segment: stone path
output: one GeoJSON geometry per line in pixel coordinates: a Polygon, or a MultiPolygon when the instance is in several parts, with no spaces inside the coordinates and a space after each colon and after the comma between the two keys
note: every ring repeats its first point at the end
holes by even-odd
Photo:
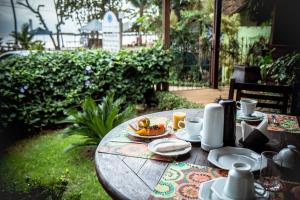
{"type": "Polygon", "coordinates": [[[173,91],[172,92],[179,96],[183,97],[192,102],[193,102],[205,105],[213,102],[218,98],[221,96],[222,98],[227,99],[228,97],[229,87],[222,87],[224,88],[217,89],[205,88],[189,90],[173,91]]]}

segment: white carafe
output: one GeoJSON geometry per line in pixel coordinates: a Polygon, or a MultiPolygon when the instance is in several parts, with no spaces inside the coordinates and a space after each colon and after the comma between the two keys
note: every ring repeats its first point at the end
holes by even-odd
{"type": "Polygon", "coordinates": [[[205,106],[204,112],[203,125],[203,129],[201,133],[201,148],[206,151],[209,151],[213,149],[219,148],[223,146],[223,138],[224,118],[224,110],[223,106],[217,103],[210,103],[205,106]]]}

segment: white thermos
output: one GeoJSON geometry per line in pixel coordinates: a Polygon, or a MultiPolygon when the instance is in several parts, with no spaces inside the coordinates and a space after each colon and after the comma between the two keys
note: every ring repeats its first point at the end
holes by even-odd
{"type": "Polygon", "coordinates": [[[213,149],[219,148],[223,146],[223,138],[224,118],[224,110],[223,106],[217,103],[210,103],[205,106],[204,112],[203,125],[203,129],[201,133],[201,148],[206,151],[209,151],[213,149]]]}

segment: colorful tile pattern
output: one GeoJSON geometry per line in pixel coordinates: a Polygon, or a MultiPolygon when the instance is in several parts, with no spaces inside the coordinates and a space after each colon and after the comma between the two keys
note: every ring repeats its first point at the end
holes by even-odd
{"type": "Polygon", "coordinates": [[[281,132],[285,131],[293,133],[300,133],[300,129],[298,121],[296,116],[280,115],[274,115],[276,121],[275,123],[271,114],[269,114],[268,117],[268,130],[271,131],[277,131],[281,132]]]}
{"type": "MultiPolygon", "coordinates": [[[[174,163],[170,164],[157,185],[151,194],[148,200],[198,200],[198,195],[199,187],[201,183],[223,176],[226,177],[228,172],[229,171],[216,168],[212,168],[204,166],[200,166],[182,162],[178,163],[174,163]]],[[[295,199],[294,195],[292,191],[297,189],[300,193],[300,183],[294,182],[282,181],[283,186],[281,192],[271,193],[270,195],[270,199],[275,200],[291,199],[295,199]]]]}
{"type": "Polygon", "coordinates": [[[227,176],[227,170],[218,169],[216,168],[212,168],[205,166],[200,166],[181,162],[177,163],[171,163],[164,173],[162,177],[149,198],[149,200],[157,200],[170,199],[177,200],[181,199],[192,200],[197,200],[198,198],[199,185],[203,182],[219,177],[223,176],[227,176]]]}

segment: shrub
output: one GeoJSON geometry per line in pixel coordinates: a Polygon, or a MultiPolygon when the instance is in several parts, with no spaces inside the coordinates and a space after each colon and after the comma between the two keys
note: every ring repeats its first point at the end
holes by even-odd
{"type": "Polygon", "coordinates": [[[121,51],[115,55],[102,50],[84,51],[74,51],[38,52],[25,57],[14,57],[6,59],[0,62],[0,119],[1,123],[0,128],[10,126],[19,123],[27,125],[27,129],[39,129],[56,121],[58,117],[61,117],[66,109],[80,104],[86,96],[91,96],[95,99],[99,99],[104,96],[109,92],[114,92],[116,97],[125,96],[127,102],[144,102],[146,92],[156,84],[164,80],[164,75],[171,63],[171,56],[169,51],[164,50],[160,47],[155,47],[151,49],[142,49],[135,51],[121,51]]]}
{"type": "Polygon", "coordinates": [[[184,98],[178,96],[170,92],[159,92],[157,93],[158,103],[158,109],[163,110],[168,110],[184,108],[203,108],[203,105],[190,102],[184,98]]]}
{"type": "Polygon", "coordinates": [[[94,145],[98,145],[102,138],[112,129],[130,117],[133,113],[133,107],[131,106],[127,107],[124,111],[121,112],[121,106],[124,102],[124,99],[120,99],[114,100],[114,94],[110,94],[105,97],[101,105],[97,105],[95,101],[90,97],[86,98],[82,106],[82,111],[78,111],[74,109],[68,111],[69,116],[64,120],[63,119],[62,123],[67,123],[72,125],[68,127],[63,131],[64,136],[79,135],[84,136],[80,142],[74,143],[69,146],[64,150],[69,150],[75,147],[84,146],[94,145]]]}
{"type": "Polygon", "coordinates": [[[267,64],[261,66],[261,71],[263,78],[266,82],[268,81],[272,81],[276,83],[276,84],[287,85],[291,85],[295,83],[296,79],[296,67],[298,67],[300,63],[300,53],[298,53],[294,52],[281,57],[274,61],[274,62],[267,64]]]}

